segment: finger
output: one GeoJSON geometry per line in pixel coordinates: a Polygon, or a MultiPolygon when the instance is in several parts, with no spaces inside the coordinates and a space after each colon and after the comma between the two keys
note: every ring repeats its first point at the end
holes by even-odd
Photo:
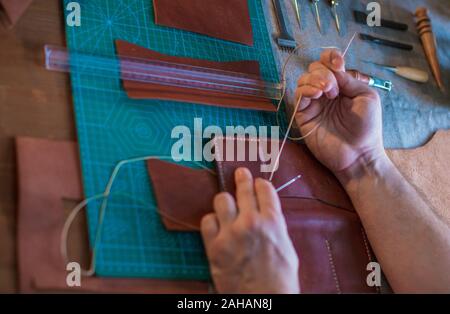
{"type": "Polygon", "coordinates": [[[214,199],[213,204],[214,210],[215,210],[220,227],[226,226],[233,222],[237,215],[237,211],[235,202],[232,196],[228,193],[219,193],[214,199]]]}
{"type": "Polygon", "coordinates": [[[332,70],[327,67],[322,62],[318,61],[314,61],[316,62],[311,63],[308,68],[308,73],[311,73],[315,71],[315,70],[319,70],[324,69],[330,71],[332,70]]]}
{"type": "Polygon", "coordinates": [[[314,73],[309,73],[301,77],[298,82],[298,87],[305,85],[310,85],[320,89],[324,89],[326,87],[327,83],[327,78],[325,73],[317,72],[312,72],[314,73]]]}
{"type": "Polygon", "coordinates": [[[335,49],[327,49],[321,54],[320,61],[321,63],[334,72],[345,72],[345,61],[340,51],[335,49]]]}
{"type": "Polygon", "coordinates": [[[339,88],[334,73],[329,70],[322,65],[318,65],[313,67],[313,71],[307,75],[303,76],[299,81],[299,86],[306,85],[311,85],[314,87],[322,89],[322,90],[328,99],[333,99],[337,97],[339,93],[339,88]]]}
{"type": "Polygon", "coordinates": [[[311,63],[308,68],[308,72],[305,73],[298,79],[297,86],[300,86],[302,81],[309,75],[313,72],[317,70],[326,70],[330,71],[329,69],[324,66],[321,62],[317,61],[312,63],[311,63]]]}
{"type": "Polygon", "coordinates": [[[304,131],[304,127],[315,119],[323,112],[324,108],[324,106],[317,103],[313,103],[305,110],[301,112],[297,112],[295,116],[295,120],[297,125],[301,130],[303,135],[304,131]]]}
{"type": "Polygon", "coordinates": [[[340,90],[342,94],[348,97],[353,98],[357,96],[365,96],[370,97],[375,99],[378,97],[377,93],[366,84],[358,80],[353,77],[348,73],[344,72],[337,72],[335,74],[340,90]]]}
{"type": "Polygon", "coordinates": [[[247,168],[240,168],[235,171],[236,192],[236,196],[238,207],[240,212],[247,211],[257,211],[258,207],[254,190],[253,178],[250,172],[247,168]]]}
{"type": "Polygon", "coordinates": [[[204,216],[201,221],[200,231],[206,248],[208,248],[213,240],[218,235],[219,231],[219,223],[217,219],[217,217],[215,213],[211,213],[209,214],[204,216]]]}
{"type": "Polygon", "coordinates": [[[281,213],[281,206],[278,194],[273,186],[269,181],[259,178],[255,182],[255,191],[257,198],[258,203],[261,213],[264,214],[281,213]]]}
{"type": "Polygon", "coordinates": [[[313,100],[316,100],[323,96],[323,91],[314,87],[308,85],[304,85],[296,90],[296,96],[297,102],[294,104],[299,106],[295,115],[302,115],[306,119],[310,119],[310,113],[313,107],[323,107],[318,103],[313,103],[313,100]],[[300,102],[298,105],[298,100],[300,102]]]}
{"type": "Polygon", "coordinates": [[[302,111],[306,109],[309,105],[312,99],[318,99],[323,95],[323,91],[322,90],[310,85],[305,85],[298,88],[297,89],[295,93],[295,98],[297,102],[300,96],[302,96],[302,98],[301,103],[299,107],[299,111],[302,111]]]}

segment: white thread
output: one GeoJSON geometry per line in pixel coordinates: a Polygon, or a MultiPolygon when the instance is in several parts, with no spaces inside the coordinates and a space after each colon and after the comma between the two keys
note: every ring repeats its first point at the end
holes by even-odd
{"type": "MultiPolygon", "coordinates": [[[[283,151],[286,142],[289,137],[289,134],[291,129],[300,104],[302,99],[302,94],[300,94],[292,115],[291,119],[286,132],[279,152],[274,166],[270,176],[269,181],[272,181],[275,172],[278,167],[281,155],[283,151]]],[[[292,56],[297,50],[301,46],[297,46],[291,54],[287,59],[283,67],[282,72],[283,70],[282,77],[283,81],[284,89],[283,93],[277,108],[277,116],[280,109],[282,101],[286,93],[287,86],[286,85],[285,72],[287,64],[292,56]]],[[[320,122],[311,130],[306,135],[294,140],[302,140],[308,137],[319,128],[320,122]]],[[[344,59],[348,51],[356,35],[356,31],[347,45],[345,50],[343,54],[344,59]]]]}
{"type": "Polygon", "coordinates": [[[369,247],[366,239],[365,233],[363,228],[361,226],[361,232],[363,240],[363,241],[365,248],[368,258],[369,262],[372,262],[372,257],[370,253],[369,247]]]}
{"type": "MultiPolygon", "coordinates": [[[[61,234],[61,245],[60,249],[62,257],[66,263],[68,262],[67,245],[67,239],[70,228],[78,213],[87,205],[91,202],[99,199],[103,199],[99,212],[99,217],[97,225],[97,229],[94,242],[91,259],[91,264],[89,270],[82,270],[82,276],[93,276],[95,273],[95,260],[98,247],[100,242],[106,208],[111,192],[113,184],[122,166],[127,164],[155,159],[173,161],[173,158],[168,156],[144,156],[146,157],[141,157],[124,160],[117,163],[111,175],[104,192],[81,201],[71,212],[65,222],[61,234]]],[[[216,173],[202,164],[197,162],[191,162],[194,164],[214,174],[216,173]]]]}
{"type": "MultiPolygon", "coordinates": [[[[243,137],[232,137],[226,136],[224,137],[218,137],[214,138],[214,147],[216,150],[216,157],[221,155],[220,145],[217,145],[218,141],[225,141],[225,145],[228,140],[237,141],[256,142],[261,143],[261,138],[243,137]]],[[[220,175],[219,178],[221,182],[222,186],[225,191],[228,191],[226,184],[223,167],[223,163],[216,158],[217,167],[220,175]]],[[[277,188],[276,189],[277,194],[291,185],[300,179],[303,175],[299,175],[294,178],[288,181],[284,184],[277,188]]]]}
{"type": "Polygon", "coordinates": [[[329,261],[333,276],[335,283],[336,289],[339,295],[340,294],[341,294],[340,284],[339,283],[335,267],[330,244],[328,240],[325,240],[326,246],[328,251],[329,261]]]}
{"type": "MultiPolygon", "coordinates": [[[[363,241],[365,248],[369,261],[370,262],[374,261],[373,260],[372,255],[371,255],[367,239],[364,229],[361,226],[361,232],[363,240],[363,241]]],[[[381,293],[380,287],[379,286],[375,286],[377,293],[381,293]]]]}
{"type": "Polygon", "coordinates": [[[278,152],[277,157],[275,163],[275,164],[271,172],[271,174],[269,178],[269,181],[272,181],[273,177],[275,172],[278,167],[280,158],[287,140],[287,138],[295,118],[295,113],[296,113],[298,109],[302,98],[301,95],[300,96],[295,107],[294,112],[289,123],[288,128],[281,145],[279,153],[278,152]]]}
{"type": "Polygon", "coordinates": [[[343,53],[343,54],[344,59],[351,45],[355,38],[357,33],[355,32],[349,42],[343,53]]]}
{"type": "MultiPolygon", "coordinates": [[[[103,199],[99,213],[99,219],[97,225],[97,229],[94,242],[91,259],[91,264],[89,270],[82,270],[82,274],[85,276],[92,276],[95,272],[95,260],[102,230],[105,212],[111,192],[112,187],[115,180],[121,167],[127,164],[154,159],[168,160],[173,161],[172,157],[166,156],[144,156],[120,161],[115,167],[106,186],[104,193],[93,196],[84,200],[75,206],[65,221],[61,234],[61,245],[60,250],[64,261],[68,262],[67,245],[67,240],[70,227],[80,211],[91,202],[99,199],[103,199]]],[[[281,105],[286,93],[287,88],[286,83],[286,69],[289,62],[292,57],[301,47],[299,44],[291,53],[286,60],[283,66],[282,72],[283,88],[283,92],[277,107],[276,115],[278,121],[278,116],[281,105]]],[[[301,101],[302,95],[300,95],[297,105],[282,144],[281,149],[277,157],[277,163],[278,163],[286,141],[289,136],[289,133],[298,108],[301,101]]],[[[310,135],[321,125],[319,124],[306,135],[298,140],[302,140],[310,135]]],[[[343,57],[344,57],[357,33],[355,33],[346,48],[343,57]]],[[[213,173],[215,173],[200,163],[194,162],[193,163],[213,173]]],[[[218,163],[218,167],[221,172],[223,181],[223,170],[220,163],[218,163]]],[[[273,169],[269,181],[272,181],[274,173],[273,169]]],[[[321,47],[324,48],[332,48],[330,47],[321,47]]],[[[273,168],[276,169],[277,165],[273,168]]]]}
{"type": "MultiPolygon", "coordinates": [[[[81,269],[81,275],[89,277],[95,275],[95,259],[98,246],[100,242],[107,202],[111,194],[111,189],[121,167],[126,164],[154,159],[167,160],[173,161],[172,157],[164,156],[147,156],[120,161],[115,167],[111,175],[104,193],[93,196],[82,201],[73,208],[65,222],[61,233],[60,248],[60,252],[63,259],[66,264],[70,261],[69,260],[67,249],[67,245],[70,228],[77,216],[88,204],[99,199],[103,199],[102,205],[99,212],[99,220],[97,224],[97,230],[94,243],[89,270],[81,269]]],[[[197,227],[180,221],[158,210],[156,211],[165,218],[171,220],[176,223],[186,226],[196,231],[197,227]]],[[[197,162],[192,162],[195,164],[215,175],[215,172],[203,165],[197,162]]],[[[285,184],[279,189],[283,189],[292,184],[301,176],[299,176],[295,179],[285,184]]],[[[218,163],[219,171],[221,171],[221,180],[224,180],[223,170],[220,162],[218,163]]],[[[127,194],[119,193],[116,195],[125,195],[127,194]]],[[[246,139],[237,139],[241,141],[246,139]]],[[[126,195],[131,198],[133,196],[126,195]]]]}

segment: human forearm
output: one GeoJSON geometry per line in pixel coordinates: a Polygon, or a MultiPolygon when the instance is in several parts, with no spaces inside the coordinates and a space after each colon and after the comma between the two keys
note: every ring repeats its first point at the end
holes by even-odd
{"type": "Polygon", "coordinates": [[[450,228],[438,218],[416,191],[403,177],[389,159],[383,151],[376,154],[368,154],[363,157],[354,165],[337,175],[347,191],[361,219],[375,253],[391,285],[396,292],[450,292],[450,276],[448,276],[450,264],[450,228]]]}

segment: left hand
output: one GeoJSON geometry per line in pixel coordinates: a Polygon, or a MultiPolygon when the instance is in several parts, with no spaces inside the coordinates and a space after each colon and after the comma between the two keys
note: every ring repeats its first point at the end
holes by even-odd
{"type": "Polygon", "coordinates": [[[214,213],[205,216],[201,223],[201,231],[210,265],[211,273],[218,293],[299,293],[298,266],[298,258],[288,233],[286,223],[280,206],[280,202],[277,194],[271,183],[262,179],[257,179],[254,183],[250,170],[241,167],[235,174],[237,204],[230,194],[226,193],[218,194],[214,201],[214,213]]]}

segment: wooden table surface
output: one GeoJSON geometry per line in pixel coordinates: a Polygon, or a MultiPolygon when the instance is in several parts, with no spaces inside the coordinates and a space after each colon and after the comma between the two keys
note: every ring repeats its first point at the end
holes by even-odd
{"type": "Polygon", "coordinates": [[[17,277],[15,239],[16,227],[16,174],[14,140],[15,136],[28,136],[67,140],[76,140],[69,81],[68,75],[46,71],[43,64],[43,44],[51,44],[64,45],[65,40],[61,0],[40,0],[34,2],[13,30],[0,26],[0,183],[0,292],[17,292],[17,277]]]}

